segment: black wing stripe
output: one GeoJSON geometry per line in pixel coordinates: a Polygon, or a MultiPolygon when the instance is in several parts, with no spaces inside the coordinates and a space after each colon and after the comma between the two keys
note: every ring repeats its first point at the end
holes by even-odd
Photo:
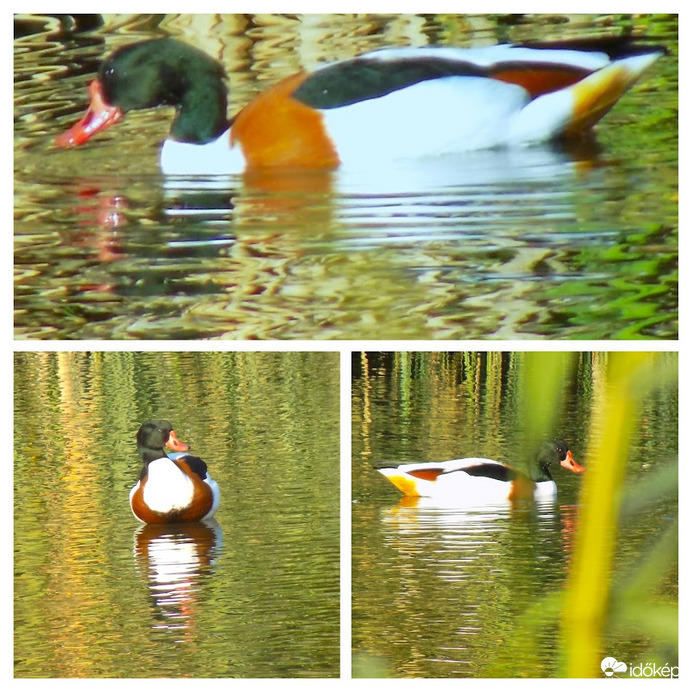
{"type": "Polygon", "coordinates": [[[475,477],[485,477],[500,481],[509,482],[514,480],[521,475],[516,470],[501,464],[493,464],[481,463],[448,472],[451,473],[462,472],[475,477]]]}
{"type": "Polygon", "coordinates": [[[328,109],[351,105],[361,101],[377,98],[424,81],[449,76],[484,75],[484,70],[477,65],[436,57],[405,58],[383,62],[369,59],[355,59],[338,63],[318,70],[301,84],[293,94],[294,98],[311,107],[319,109],[328,109]]]}
{"type": "Polygon", "coordinates": [[[487,67],[442,57],[427,56],[419,58],[405,58],[383,62],[375,60],[357,59],[342,62],[319,70],[309,77],[293,92],[292,96],[306,105],[318,109],[333,109],[380,97],[425,81],[452,76],[469,76],[494,78],[524,86],[524,80],[533,85],[527,90],[534,96],[573,84],[589,74],[589,70],[569,65],[507,60],[487,67]],[[540,82],[543,75],[545,82],[544,87],[536,88],[535,84],[540,82]]]}

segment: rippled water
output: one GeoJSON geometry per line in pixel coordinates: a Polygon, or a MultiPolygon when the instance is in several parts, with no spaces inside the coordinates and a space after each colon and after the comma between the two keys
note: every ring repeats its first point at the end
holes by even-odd
{"type": "Polygon", "coordinates": [[[382,16],[277,18],[235,15],[218,22],[209,17],[107,18],[103,25],[74,32],[56,20],[17,22],[25,33],[15,38],[15,282],[16,334],[21,338],[101,339],[122,338],[345,338],[676,338],[677,325],[677,21],[671,17],[619,18],[617,27],[596,16],[524,18],[382,16]],[[470,45],[537,38],[561,38],[608,33],[628,27],[653,36],[670,50],[599,126],[597,140],[573,146],[475,154],[349,177],[338,172],[240,177],[205,181],[164,181],[158,171],[158,148],[171,119],[165,111],[134,114],[85,148],[57,151],[51,140],[74,121],[85,105],[85,86],[103,56],[114,47],[161,32],[193,42],[220,58],[228,71],[233,112],[264,87],[291,72],[381,46],[436,43],[470,45]]]}
{"type": "Polygon", "coordinates": [[[489,665],[500,666],[515,662],[515,676],[549,677],[559,649],[556,641],[545,647],[539,665],[520,660],[518,648],[509,641],[510,629],[532,600],[538,600],[563,583],[565,557],[574,538],[578,508],[569,505],[514,509],[504,507],[470,510],[444,508],[423,499],[416,502],[370,507],[355,505],[354,530],[362,532],[367,524],[373,529],[369,540],[358,540],[353,613],[356,661],[367,651],[380,652],[394,677],[496,677],[487,671],[489,665]],[[375,553],[380,553],[377,574],[363,568],[375,559],[375,553]],[[386,592],[375,584],[385,578],[390,587],[386,592]],[[369,585],[368,571],[376,581],[369,585]],[[504,636],[506,646],[497,646],[504,636]]]}
{"type": "Polygon", "coordinates": [[[16,355],[15,390],[14,660],[16,677],[337,677],[339,673],[339,359],[337,354],[65,353],[20,353],[16,355]],[[221,490],[221,504],[213,522],[175,526],[143,526],[133,518],[127,498],[141,467],[133,437],[139,425],[149,418],[170,418],[177,432],[208,465],[221,490]]]}

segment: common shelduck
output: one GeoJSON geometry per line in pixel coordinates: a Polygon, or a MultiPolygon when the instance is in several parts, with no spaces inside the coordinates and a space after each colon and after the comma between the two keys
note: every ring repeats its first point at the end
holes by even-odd
{"type": "Polygon", "coordinates": [[[173,38],[156,38],[118,48],[103,63],[90,88],[90,106],[84,118],[55,140],[59,146],[76,146],[121,120],[127,111],[170,105],[177,109],[169,135],[162,147],[160,162],[164,174],[185,175],[233,174],[252,169],[309,167],[313,168],[360,167],[491,148],[540,143],[585,132],[603,117],[640,75],[666,51],[658,46],[640,45],[624,38],[585,39],[555,43],[505,44],[465,49],[450,47],[399,47],[382,49],[289,76],[260,94],[229,121],[223,69],[218,62],[200,50],[173,38]]]}
{"type": "Polygon", "coordinates": [[[191,448],[178,439],[170,423],[163,420],[153,420],[142,424],[137,433],[137,448],[144,464],[139,480],[130,493],[130,504],[135,517],[144,523],[157,524],[200,521],[212,517],[218,508],[220,496],[218,485],[208,474],[206,463],[199,458],[186,453],[191,448]],[[180,454],[169,456],[164,450],[164,446],[180,454]]]}
{"type": "Polygon", "coordinates": [[[526,473],[501,462],[483,458],[465,458],[442,462],[413,463],[397,465],[383,465],[376,468],[384,475],[406,496],[430,497],[461,505],[491,503],[518,500],[551,500],[557,496],[557,488],[549,470],[550,464],[557,463],[574,473],[582,473],[586,469],[577,463],[567,445],[562,440],[548,440],[541,444],[534,459],[526,473]]]}

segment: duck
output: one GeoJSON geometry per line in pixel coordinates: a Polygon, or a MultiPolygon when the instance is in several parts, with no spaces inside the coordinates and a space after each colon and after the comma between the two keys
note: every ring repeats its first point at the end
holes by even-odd
{"type": "Polygon", "coordinates": [[[202,459],[187,453],[191,447],[179,440],[170,422],[165,420],[151,420],[141,425],[136,436],[138,452],[144,464],[139,479],[130,492],[129,499],[133,515],[144,524],[166,524],[195,522],[210,519],[219,508],[220,494],[218,485],[208,474],[206,463],[202,459]],[[176,453],[169,455],[165,452],[164,446],[176,453]]]}
{"type": "Polygon", "coordinates": [[[565,441],[553,439],[542,442],[527,473],[499,461],[485,458],[464,458],[441,462],[410,463],[397,465],[384,464],[376,468],[407,497],[428,497],[459,505],[470,505],[531,500],[541,501],[555,500],[557,496],[557,487],[550,472],[550,465],[557,463],[564,468],[575,473],[583,473],[586,469],[578,463],[565,441]]]}
{"type": "Polygon", "coordinates": [[[479,150],[538,144],[587,132],[665,51],[662,47],[639,43],[620,37],[463,48],[440,46],[383,48],[287,76],[255,97],[230,120],[227,116],[227,91],[221,64],[199,49],[169,36],[141,41],[118,48],[104,60],[89,88],[90,104],[84,117],[54,140],[59,147],[76,147],[122,120],[129,111],[167,106],[176,108],[172,126],[160,152],[160,168],[165,175],[232,175],[256,170],[360,168],[479,150]]]}

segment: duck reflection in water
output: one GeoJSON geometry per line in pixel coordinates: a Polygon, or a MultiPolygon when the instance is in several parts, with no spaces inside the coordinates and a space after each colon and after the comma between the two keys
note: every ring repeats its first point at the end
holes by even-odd
{"type": "Polygon", "coordinates": [[[196,622],[198,595],[203,587],[205,579],[212,575],[221,552],[222,542],[222,531],[216,520],[210,519],[200,522],[181,524],[143,524],[134,532],[134,553],[137,572],[146,583],[150,593],[153,616],[152,629],[178,632],[185,638],[190,637],[196,628],[196,622]]]}

